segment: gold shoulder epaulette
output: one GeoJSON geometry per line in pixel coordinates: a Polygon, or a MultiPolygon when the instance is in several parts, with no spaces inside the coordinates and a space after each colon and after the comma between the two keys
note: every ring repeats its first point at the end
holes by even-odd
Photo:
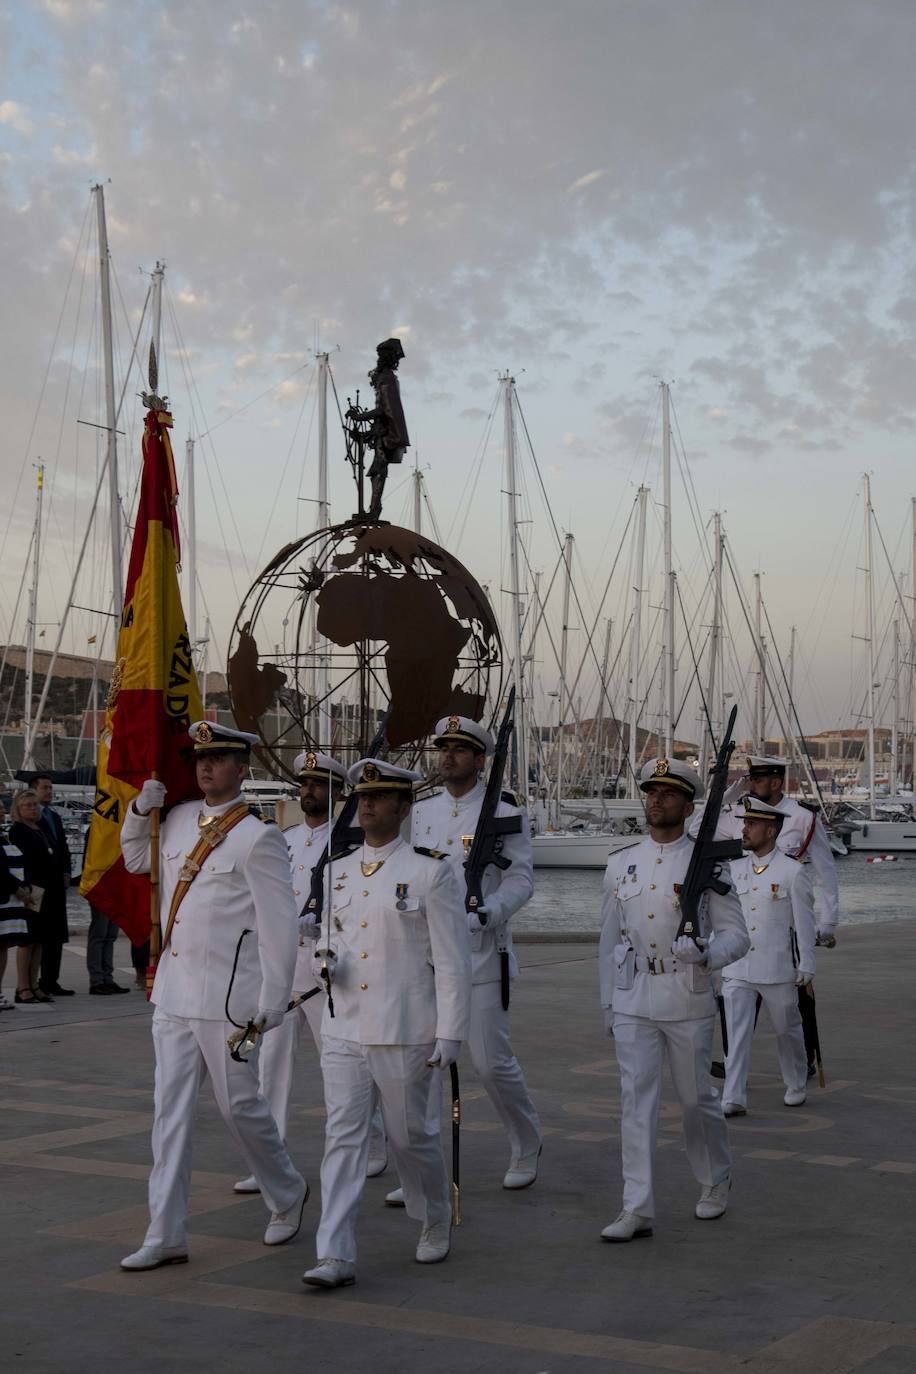
{"type": "Polygon", "coordinates": [[[441,860],[445,859],[449,856],[445,852],[422,846],[413,846],[414,852],[434,859],[441,860]]]}

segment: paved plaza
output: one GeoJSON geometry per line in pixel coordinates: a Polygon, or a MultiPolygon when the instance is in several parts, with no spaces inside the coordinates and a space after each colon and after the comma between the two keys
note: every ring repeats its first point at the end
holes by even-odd
{"type": "MultiPolygon", "coordinates": [[[[289,1139],[293,1158],[313,1184],[303,1232],[290,1246],[263,1247],[264,1204],[231,1192],[244,1169],[205,1089],[200,1100],[191,1204],[190,1264],[146,1273],[123,1274],[117,1261],[140,1243],[145,1227],[153,1059],[147,1006],[140,993],[107,999],[80,994],[49,1009],[23,1008],[0,1015],[0,1143],[4,1272],[2,1356],[8,1370],[110,1369],[136,1374],[172,1369],[231,1374],[302,1369],[317,1374],[569,1374],[674,1371],[688,1374],[909,1374],[916,1368],[916,1279],[912,1239],[916,1202],[916,996],[916,921],[841,928],[838,949],[820,954],[818,1009],[827,1083],[795,1111],[784,1108],[772,1035],[762,1017],[755,1046],[747,1117],[729,1123],[736,1167],[729,1211],[720,1221],[701,1223],[692,1216],[697,1190],[683,1155],[678,1111],[666,1089],[660,1129],[658,1212],[654,1238],[623,1246],[601,1243],[598,1232],[620,1210],[619,1111],[613,1048],[601,1032],[594,943],[524,943],[514,1005],[517,1048],[546,1131],[541,1177],[533,1188],[513,1195],[499,1187],[509,1157],[502,1130],[469,1065],[463,1072],[462,1221],[446,1264],[420,1267],[413,1258],[417,1226],[382,1200],[397,1183],[391,1169],[365,1186],[356,1287],[330,1292],[304,1288],[300,1274],[313,1261],[324,1119],[317,1054],[304,1042],[289,1139]]],[[[78,948],[70,946],[62,981],[85,989],[78,948]]],[[[126,943],[118,941],[117,962],[128,965],[126,943]]]]}

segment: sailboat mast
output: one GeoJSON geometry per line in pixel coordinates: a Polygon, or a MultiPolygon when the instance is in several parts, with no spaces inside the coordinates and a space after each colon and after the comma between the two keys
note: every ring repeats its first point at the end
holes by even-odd
{"type": "Polygon", "coordinates": [[[912,497],[911,503],[911,584],[910,645],[910,677],[909,682],[911,749],[911,789],[916,795],[916,497],[912,497]]]}
{"type": "Polygon", "coordinates": [[[899,653],[899,622],[896,618],[893,623],[892,704],[892,726],[889,777],[889,794],[892,798],[896,797],[898,788],[899,730],[899,676],[900,672],[899,653]]]}
{"type": "Polygon", "coordinates": [[[32,580],[29,588],[26,651],[25,704],[23,723],[24,745],[23,767],[28,768],[33,765],[32,748],[32,705],[34,686],[34,660],[36,636],[38,582],[40,563],[40,548],[44,469],[43,463],[39,462],[37,469],[36,511],[32,543],[32,580]]]}
{"type": "MultiPolygon", "coordinates": [[[[325,352],[318,355],[318,527],[325,530],[330,524],[328,484],[328,435],[327,412],[329,366],[329,354],[325,352]]],[[[316,695],[319,702],[317,737],[320,746],[329,752],[332,744],[330,689],[330,662],[326,639],[318,636],[316,608],[315,630],[317,657],[316,695]]],[[[319,556],[323,557],[327,545],[322,541],[319,556]]]]}
{"type": "Polygon", "coordinates": [[[519,569],[516,456],[514,414],[515,380],[508,372],[499,379],[504,389],[504,420],[507,510],[509,540],[510,592],[512,604],[512,679],[516,688],[515,711],[515,732],[517,756],[516,787],[523,796],[527,796],[529,780],[526,702],[522,640],[522,611],[519,569]]]}
{"type": "Polygon", "coordinates": [[[417,462],[413,476],[413,528],[418,535],[422,535],[422,476],[417,462]]]}
{"type": "Polygon", "coordinates": [[[593,790],[596,796],[603,797],[605,772],[603,743],[604,715],[604,705],[607,688],[607,680],[613,622],[610,616],[607,621],[599,684],[596,721],[593,790]]]}
{"type": "Polygon", "coordinates": [[[664,703],[664,750],[667,757],[672,754],[674,738],[675,700],[674,591],[674,574],[672,566],[672,519],[670,398],[668,382],[661,382],[663,423],[662,440],[664,579],[664,655],[663,659],[664,703]]]}
{"type": "Polygon", "coordinates": [[[867,637],[868,645],[868,732],[869,814],[874,820],[876,795],[875,784],[875,681],[876,673],[875,650],[875,609],[873,579],[872,518],[870,491],[870,478],[867,472],[864,476],[864,507],[865,529],[867,637]]]}
{"type": "Polygon", "coordinates": [[[556,782],[556,823],[559,828],[562,801],[565,761],[565,744],[564,721],[566,690],[566,676],[568,645],[568,632],[573,534],[567,533],[564,543],[563,555],[564,563],[564,579],[560,657],[560,677],[558,699],[557,775],[556,782]]]}
{"type": "Polygon", "coordinates": [[[633,588],[634,595],[630,650],[630,716],[629,739],[629,794],[631,799],[637,799],[639,795],[637,775],[638,749],[637,738],[640,697],[640,669],[642,602],[644,567],[647,487],[640,486],[638,493],[638,510],[633,588]]]}
{"type": "MultiPolygon", "coordinates": [[[[706,691],[706,708],[711,723],[715,714],[715,692],[721,618],[722,572],[722,545],[721,516],[719,512],[714,512],[714,571],[713,594],[713,618],[710,634],[708,668],[706,691]]],[[[714,748],[715,742],[711,737],[710,726],[703,715],[701,719],[701,744],[699,770],[701,779],[706,780],[710,748],[714,748]]]]}
{"type": "Polygon", "coordinates": [[[762,629],[762,594],[761,573],[754,573],[755,589],[755,631],[758,668],[755,699],[756,711],[755,733],[757,749],[763,755],[766,751],[766,683],[765,650],[762,629]]]}
{"type": "Polygon", "coordinates": [[[101,312],[108,449],[107,463],[108,473],[113,602],[119,619],[123,601],[122,537],[117,454],[116,413],[113,360],[110,264],[103,186],[99,183],[92,188],[96,199],[100,268],[101,312]]]}

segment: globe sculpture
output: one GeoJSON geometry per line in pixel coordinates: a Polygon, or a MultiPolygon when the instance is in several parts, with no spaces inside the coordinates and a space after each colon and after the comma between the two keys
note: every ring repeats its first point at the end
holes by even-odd
{"type": "Polygon", "coordinates": [[[283,548],[257,578],[238,613],[229,648],[228,689],[237,726],[261,736],[260,759],[273,774],[292,779],[294,758],[303,748],[331,752],[346,763],[362,757],[386,711],[386,756],[407,766],[418,760],[437,718],[454,713],[489,722],[502,693],[501,645],[496,620],[485,592],[459,560],[425,536],[387,523],[350,523],[321,530],[283,548]]]}

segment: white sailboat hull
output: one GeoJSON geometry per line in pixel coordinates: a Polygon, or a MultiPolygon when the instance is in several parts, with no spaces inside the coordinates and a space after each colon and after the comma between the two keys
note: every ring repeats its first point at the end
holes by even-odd
{"type": "Polygon", "coordinates": [[[916,821],[896,821],[868,820],[861,824],[861,828],[852,829],[847,833],[842,824],[838,822],[837,829],[850,851],[879,853],[909,851],[916,852],[916,821]]]}
{"type": "Polygon", "coordinates": [[[582,834],[557,832],[535,835],[532,840],[534,868],[573,868],[603,870],[606,866],[609,854],[639,842],[641,836],[620,836],[605,834],[582,834]]]}

